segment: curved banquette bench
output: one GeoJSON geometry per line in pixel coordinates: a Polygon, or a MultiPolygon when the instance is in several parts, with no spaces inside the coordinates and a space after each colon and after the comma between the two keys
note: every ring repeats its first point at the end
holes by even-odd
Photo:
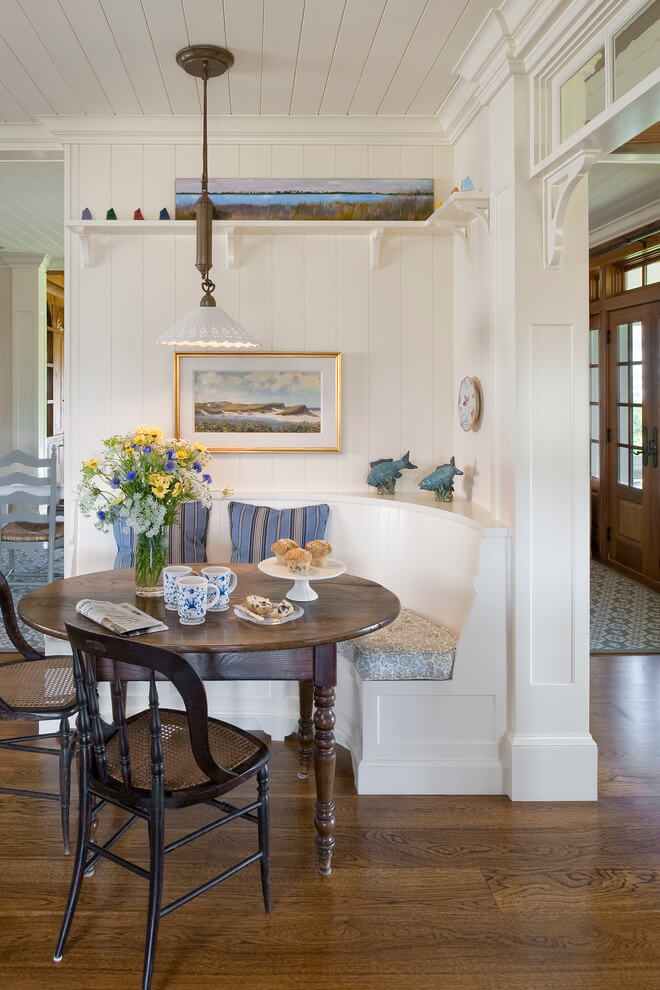
{"type": "MultiPolygon", "coordinates": [[[[336,741],[350,750],[358,793],[435,793],[480,794],[504,793],[500,743],[507,726],[507,642],[509,529],[491,518],[485,510],[457,498],[453,503],[436,503],[428,492],[381,497],[375,494],[241,493],[233,499],[280,509],[322,503],[331,506],[325,535],[333,546],[333,555],[345,561],[351,573],[382,583],[401,599],[402,615],[395,626],[338,648],[336,741]]],[[[282,739],[298,724],[298,691],[294,682],[234,682],[207,684],[210,713],[282,739]]],[[[112,566],[115,545],[81,520],[85,530],[77,534],[72,570],[75,574],[112,566]]],[[[207,539],[207,559],[212,562],[230,561],[231,547],[227,501],[218,495],[211,510],[207,539]]]]}
{"type": "MultiPolygon", "coordinates": [[[[395,592],[402,602],[402,615],[393,626],[338,647],[337,741],[351,751],[358,793],[504,793],[500,743],[507,725],[506,651],[507,581],[509,529],[493,520],[483,509],[462,500],[441,504],[425,493],[384,497],[368,494],[279,494],[275,497],[241,493],[240,501],[280,508],[323,503],[330,505],[326,536],[333,546],[333,555],[344,561],[351,572],[383,584],[395,592]]],[[[260,698],[249,698],[249,685],[239,685],[243,698],[221,714],[241,718],[261,707],[261,727],[280,739],[296,725],[297,691],[282,682],[263,686],[260,698]]],[[[211,514],[207,544],[208,560],[229,560],[231,549],[228,515],[220,499],[211,514]]]]}

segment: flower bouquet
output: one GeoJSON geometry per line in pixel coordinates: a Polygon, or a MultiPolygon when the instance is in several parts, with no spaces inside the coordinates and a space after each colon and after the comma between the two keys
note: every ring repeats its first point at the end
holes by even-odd
{"type": "Polygon", "coordinates": [[[211,502],[210,486],[211,476],[203,471],[211,456],[203,445],[182,440],[165,440],[161,429],[143,426],[124,436],[115,435],[103,441],[105,452],[99,459],[93,458],[83,462],[80,487],[80,510],[86,515],[96,514],[96,526],[104,532],[117,519],[124,519],[136,533],[135,562],[137,593],[144,595],[162,595],[162,571],[167,562],[167,528],[173,521],[180,504],[187,501],[199,501],[208,507],[211,502]]]}

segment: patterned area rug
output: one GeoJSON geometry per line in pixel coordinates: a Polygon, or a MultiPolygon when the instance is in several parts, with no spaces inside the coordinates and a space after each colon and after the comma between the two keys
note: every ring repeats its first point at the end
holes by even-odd
{"type": "Polygon", "coordinates": [[[591,652],[631,654],[660,653],[660,594],[636,582],[597,562],[591,561],[591,652]]]}
{"type": "MultiPolygon", "coordinates": [[[[15,566],[14,571],[8,578],[16,609],[21,598],[30,591],[47,583],[47,555],[45,551],[25,549],[16,549],[15,554],[15,566]]],[[[38,649],[43,650],[44,646],[44,636],[20,623],[21,630],[26,639],[38,649]]],[[[3,625],[0,620],[0,652],[15,652],[13,645],[7,636],[3,625]]],[[[55,581],[63,578],[63,549],[55,550],[55,581]]],[[[0,566],[6,575],[9,568],[7,554],[3,551],[0,566]]]]}

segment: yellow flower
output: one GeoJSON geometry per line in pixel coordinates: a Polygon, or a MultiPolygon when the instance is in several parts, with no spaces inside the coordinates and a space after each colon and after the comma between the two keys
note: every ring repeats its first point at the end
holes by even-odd
{"type": "Polygon", "coordinates": [[[99,467],[99,462],[97,458],[92,458],[84,462],[84,466],[91,469],[95,470],[99,467]]]}
{"type": "Polygon", "coordinates": [[[177,481],[174,486],[172,490],[172,496],[177,497],[183,493],[183,487],[179,481],[177,481]]]}
{"type": "Polygon", "coordinates": [[[164,497],[168,490],[172,482],[172,478],[160,473],[155,473],[148,476],[148,480],[154,496],[160,499],[164,497]]]}
{"type": "Polygon", "coordinates": [[[177,459],[182,460],[188,457],[189,456],[189,452],[185,450],[177,450],[176,455],[177,459]]]}
{"type": "Polygon", "coordinates": [[[193,449],[200,452],[205,453],[207,452],[207,448],[203,445],[197,442],[196,441],[193,445],[193,449]]]}
{"type": "Polygon", "coordinates": [[[110,504],[113,505],[117,505],[121,503],[124,499],[125,498],[125,494],[124,493],[120,491],[115,498],[110,504]]]}

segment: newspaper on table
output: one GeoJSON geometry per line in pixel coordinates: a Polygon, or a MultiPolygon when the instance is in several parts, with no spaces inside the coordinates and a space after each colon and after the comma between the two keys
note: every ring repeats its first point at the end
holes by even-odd
{"type": "Polygon", "coordinates": [[[112,632],[121,636],[134,636],[166,630],[168,626],[129,603],[119,603],[87,599],[82,599],[76,605],[77,612],[102,626],[112,632]]]}

